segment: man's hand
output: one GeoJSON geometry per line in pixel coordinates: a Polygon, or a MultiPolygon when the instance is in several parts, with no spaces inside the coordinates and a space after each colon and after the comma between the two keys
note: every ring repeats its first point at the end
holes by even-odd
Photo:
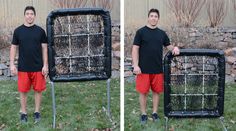
{"type": "Polygon", "coordinates": [[[140,74],[141,74],[141,70],[139,66],[134,66],[133,69],[134,67],[133,72],[133,73],[137,75],[140,74]]]}
{"type": "Polygon", "coordinates": [[[48,66],[43,66],[42,70],[42,74],[43,74],[45,79],[47,79],[48,73],[48,66]]]}
{"type": "Polygon", "coordinates": [[[180,51],[178,47],[174,47],[172,51],[172,54],[175,55],[179,55],[180,53],[180,51]]]}
{"type": "Polygon", "coordinates": [[[13,76],[16,75],[17,75],[17,69],[15,65],[10,65],[10,69],[11,73],[13,76]]]}

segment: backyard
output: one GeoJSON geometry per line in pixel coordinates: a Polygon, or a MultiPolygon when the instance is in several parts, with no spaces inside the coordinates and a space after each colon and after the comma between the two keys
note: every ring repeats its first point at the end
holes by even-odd
{"type": "MultiPolygon", "coordinates": [[[[104,130],[108,128],[112,128],[112,130],[119,130],[120,116],[120,83],[118,79],[111,79],[111,114],[112,112],[113,123],[111,123],[102,108],[104,106],[106,107],[107,98],[106,93],[106,81],[96,81],[80,82],[58,83],[55,84],[56,106],[57,111],[56,124],[56,130],[83,130],[90,131],[98,129],[100,130],[104,130]]],[[[36,124],[33,123],[34,101],[33,94],[32,90],[28,95],[28,124],[21,124],[19,120],[19,112],[20,106],[19,99],[19,95],[17,91],[17,86],[16,81],[0,81],[0,130],[23,130],[28,131],[35,130],[41,131],[52,130],[52,108],[51,89],[49,83],[47,86],[47,90],[43,93],[43,97],[41,109],[42,119],[40,123],[36,124]]]]}
{"type": "MultiPolygon", "coordinates": [[[[148,121],[146,125],[142,126],[140,124],[140,117],[139,102],[138,100],[139,96],[135,89],[135,84],[131,83],[126,83],[125,86],[125,131],[144,131],[142,130],[149,131],[164,131],[165,127],[164,111],[163,101],[163,93],[161,96],[159,109],[160,121],[156,123],[152,123],[152,118],[150,117],[152,112],[152,100],[151,93],[150,91],[149,96],[147,102],[147,109],[148,121]]],[[[168,122],[169,131],[222,131],[223,127],[220,122],[219,118],[207,119],[202,119],[186,118],[178,119],[170,118],[168,122]]],[[[235,102],[236,93],[235,95],[236,89],[236,85],[234,84],[227,84],[225,88],[224,119],[224,123],[228,130],[231,131],[236,130],[236,100],[235,102]]]]}

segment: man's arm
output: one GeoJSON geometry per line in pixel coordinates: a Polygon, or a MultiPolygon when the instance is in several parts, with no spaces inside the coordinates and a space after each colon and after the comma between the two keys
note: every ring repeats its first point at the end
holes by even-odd
{"type": "Polygon", "coordinates": [[[42,50],[43,64],[42,73],[45,77],[45,80],[48,74],[48,53],[47,44],[43,43],[42,44],[42,50]]]}
{"type": "Polygon", "coordinates": [[[168,44],[167,49],[170,51],[172,51],[172,54],[175,55],[179,55],[180,52],[178,47],[177,46],[169,45],[168,44]]]}
{"type": "Polygon", "coordinates": [[[140,74],[141,72],[141,70],[138,64],[139,62],[139,46],[135,45],[133,45],[132,50],[132,54],[133,68],[134,68],[133,71],[135,74],[140,74]]]}
{"type": "Polygon", "coordinates": [[[15,65],[14,62],[16,54],[17,45],[12,44],[10,50],[10,70],[12,75],[16,75],[17,74],[17,70],[15,65]]]}

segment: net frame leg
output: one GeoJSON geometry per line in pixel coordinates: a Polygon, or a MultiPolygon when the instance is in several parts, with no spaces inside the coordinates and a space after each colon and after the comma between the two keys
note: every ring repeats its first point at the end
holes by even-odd
{"type": "Polygon", "coordinates": [[[227,129],[224,123],[224,117],[222,116],[218,118],[220,119],[219,120],[223,127],[223,131],[227,131],[227,129]]]}
{"type": "Polygon", "coordinates": [[[52,109],[53,117],[53,121],[52,126],[54,130],[56,126],[56,107],[55,96],[54,83],[55,82],[50,81],[49,83],[51,84],[51,88],[52,102],[52,109]]]}
{"type": "Polygon", "coordinates": [[[168,117],[164,117],[165,119],[165,131],[168,131],[168,117]]]}
{"type": "Polygon", "coordinates": [[[106,107],[104,106],[102,107],[104,112],[105,112],[111,122],[112,122],[111,114],[110,107],[110,79],[111,78],[107,79],[106,83],[107,89],[107,103],[106,107]]]}
{"type": "Polygon", "coordinates": [[[111,100],[110,93],[110,81],[112,80],[108,79],[107,82],[107,114],[109,118],[110,119],[111,119],[111,115],[110,104],[110,98],[111,100]]]}
{"type": "Polygon", "coordinates": [[[111,78],[107,79],[106,83],[108,84],[106,84],[107,88],[107,104],[105,108],[103,105],[102,109],[103,107],[103,110],[106,114],[109,120],[112,124],[112,129],[115,129],[117,125],[116,122],[114,122],[112,118],[111,112],[110,108],[111,110],[111,104],[109,103],[111,103],[110,88],[110,83],[111,79],[109,79],[111,78]]]}

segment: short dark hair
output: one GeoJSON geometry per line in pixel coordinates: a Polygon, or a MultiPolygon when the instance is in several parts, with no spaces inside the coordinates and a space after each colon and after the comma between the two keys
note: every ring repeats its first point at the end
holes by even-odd
{"type": "Polygon", "coordinates": [[[157,9],[151,8],[153,9],[150,9],[148,13],[148,18],[150,14],[150,13],[154,12],[158,14],[158,19],[160,17],[159,10],[157,9]]]}
{"type": "Polygon", "coordinates": [[[36,15],[35,8],[32,6],[27,6],[26,8],[25,6],[24,14],[25,16],[25,12],[28,10],[32,10],[34,13],[34,15],[36,15]]]}

